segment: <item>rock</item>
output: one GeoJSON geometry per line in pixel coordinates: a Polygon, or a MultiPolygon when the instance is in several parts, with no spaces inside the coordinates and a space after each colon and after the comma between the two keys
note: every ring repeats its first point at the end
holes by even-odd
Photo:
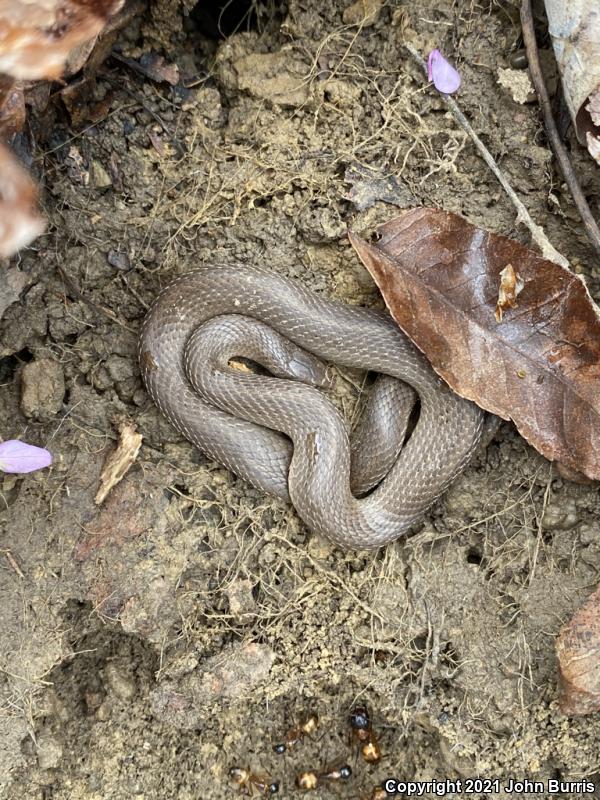
{"type": "Polygon", "coordinates": [[[39,421],[50,421],[60,410],[62,406],[65,392],[65,385],[62,367],[56,362],[50,359],[40,359],[26,365],[21,374],[21,410],[25,417],[35,419],[39,421]]]}
{"type": "Polygon", "coordinates": [[[567,498],[563,503],[549,503],[544,512],[541,523],[543,529],[551,531],[556,530],[569,530],[576,526],[579,520],[576,504],[572,498],[567,498]]]}
{"type": "Polygon", "coordinates": [[[3,272],[2,281],[0,285],[0,319],[5,311],[10,305],[18,300],[21,293],[31,280],[28,276],[15,267],[6,267],[3,272]]]}
{"type": "Polygon", "coordinates": [[[131,265],[129,257],[126,253],[112,249],[108,251],[107,260],[110,265],[117,269],[126,271],[130,269],[131,265]]]}
{"type": "Polygon", "coordinates": [[[120,382],[128,379],[132,377],[136,374],[136,366],[134,360],[131,358],[127,358],[113,354],[106,359],[105,365],[108,372],[113,381],[120,382]]]}
{"type": "Polygon", "coordinates": [[[111,715],[111,707],[108,701],[104,701],[98,708],[95,713],[95,718],[100,722],[104,722],[110,719],[111,715]]]}
{"type": "Polygon", "coordinates": [[[102,164],[96,160],[91,161],[91,176],[93,188],[101,189],[105,189],[112,186],[112,179],[102,164]]]}
{"type": "Polygon", "coordinates": [[[42,731],[37,738],[37,755],[39,768],[44,770],[56,768],[59,764],[63,754],[63,749],[62,745],[54,735],[49,731],[42,731]]]}
{"type": "Polygon", "coordinates": [[[580,527],[579,533],[581,544],[586,546],[595,543],[600,543],[600,531],[596,526],[592,525],[585,524],[580,527]]]}
{"type": "Polygon", "coordinates": [[[257,689],[267,681],[276,656],[269,646],[254,643],[235,645],[206,660],[203,665],[176,681],[164,681],[152,694],[152,711],[156,717],[183,730],[191,730],[203,724],[207,706],[221,699],[239,701],[252,697],[256,698],[257,689]]]}
{"type": "Polygon", "coordinates": [[[256,605],[254,597],[252,593],[253,587],[252,581],[245,579],[233,580],[226,590],[226,595],[228,599],[230,613],[237,618],[240,618],[256,611],[256,605]]]}
{"type": "Polygon", "coordinates": [[[329,79],[323,83],[322,89],[329,101],[339,108],[355,108],[360,101],[363,89],[359,86],[350,82],[339,79],[329,79]]]}
{"type": "Polygon", "coordinates": [[[499,85],[508,90],[516,103],[523,104],[535,102],[536,96],[528,71],[513,69],[499,68],[497,73],[499,85]]]}
{"type": "Polygon", "coordinates": [[[275,653],[267,646],[253,643],[234,647],[227,653],[222,653],[206,662],[201,678],[202,694],[207,700],[222,697],[233,699],[245,697],[251,692],[252,688],[264,682],[268,677],[275,658],[275,653]]]}
{"type": "Polygon", "coordinates": [[[118,698],[123,701],[130,701],[135,694],[136,689],[135,684],[124,671],[120,669],[113,663],[108,663],[105,669],[105,677],[107,685],[118,698]]]}
{"type": "Polygon", "coordinates": [[[306,103],[310,95],[309,85],[306,79],[309,69],[305,63],[293,58],[290,53],[282,52],[263,54],[254,53],[240,58],[234,64],[238,77],[238,85],[241,90],[246,91],[256,98],[267,100],[281,106],[297,107],[306,103]]]}
{"type": "Polygon", "coordinates": [[[588,600],[561,630],[557,639],[556,648],[559,665],[560,710],[569,715],[581,715],[600,711],[600,585],[588,600]]]}

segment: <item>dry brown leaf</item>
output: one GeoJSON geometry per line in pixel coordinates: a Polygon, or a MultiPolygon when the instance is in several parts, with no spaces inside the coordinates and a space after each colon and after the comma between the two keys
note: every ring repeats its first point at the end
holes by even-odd
{"type": "Polygon", "coordinates": [[[37,212],[37,188],[33,182],[11,153],[0,142],[0,257],[7,257],[20,248],[26,245],[43,232],[45,225],[44,221],[37,212]]]}
{"type": "Polygon", "coordinates": [[[430,360],[434,368],[456,392],[504,419],[513,419],[521,435],[549,459],[559,461],[593,479],[600,480],[600,315],[581,278],[512,240],[475,227],[458,216],[435,209],[413,209],[379,228],[377,245],[371,245],[351,233],[351,242],[377,283],[395,320],[430,360]],[[517,309],[505,311],[502,325],[496,323],[495,312],[500,274],[507,264],[513,264],[524,282],[517,309]]]}
{"type": "Polygon", "coordinates": [[[557,640],[556,647],[559,664],[560,682],[560,704],[563,712],[572,715],[592,713],[600,710],[600,586],[584,605],[562,629],[557,640]]]}
{"type": "Polygon", "coordinates": [[[141,446],[142,437],[131,424],[123,424],[120,429],[120,439],[116,450],[110,454],[106,461],[100,476],[100,486],[95,498],[95,504],[100,505],[115,485],[120,482],[134,462],[141,446]]]}
{"type": "Polygon", "coordinates": [[[22,80],[59,77],[71,50],[96,36],[103,28],[107,19],[122,6],[124,0],[0,0],[0,72],[22,80]]]}

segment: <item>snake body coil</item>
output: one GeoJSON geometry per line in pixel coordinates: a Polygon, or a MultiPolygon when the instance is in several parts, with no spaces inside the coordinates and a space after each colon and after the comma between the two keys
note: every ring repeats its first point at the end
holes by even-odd
{"type": "Polygon", "coordinates": [[[290,500],[309,527],[344,547],[375,549],[405,534],[467,464],[481,437],[483,413],[472,403],[453,394],[434,373],[429,364],[387,315],[323,298],[291,280],[260,269],[224,266],[202,268],[178,279],[161,293],[146,316],[138,345],[143,380],[154,402],[177,429],[203,452],[262,490],[290,500]],[[343,419],[318,386],[327,386],[325,361],[383,374],[370,403],[368,422],[361,427],[357,443],[352,449],[343,419]],[[413,393],[405,384],[415,390],[420,400],[419,419],[406,445],[399,452],[406,426],[406,411],[398,410],[413,393]],[[256,360],[277,377],[240,372],[227,364],[235,356],[256,360]],[[357,498],[357,486],[362,492],[377,484],[367,496],[357,498]],[[383,477],[378,462],[387,462],[383,477]]]}

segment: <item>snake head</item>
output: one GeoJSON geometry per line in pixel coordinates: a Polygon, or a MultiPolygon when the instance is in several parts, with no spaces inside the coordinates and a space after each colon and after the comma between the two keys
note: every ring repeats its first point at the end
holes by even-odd
{"type": "Polygon", "coordinates": [[[326,389],[331,388],[333,384],[333,377],[328,367],[318,359],[307,353],[307,358],[299,358],[298,354],[290,359],[287,364],[290,376],[299,381],[319,388],[326,389]]]}

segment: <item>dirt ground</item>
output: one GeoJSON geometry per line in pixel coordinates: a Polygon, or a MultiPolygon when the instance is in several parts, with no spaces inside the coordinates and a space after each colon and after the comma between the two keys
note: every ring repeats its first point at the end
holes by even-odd
{"type": "MultiPolygon", "coordinates": [[[[423,780],[461,777],[600,780],[600,714],[569,720],[558,711],[554,643],[559,628],[593,591],[600,571],[599,489],[567,482],[506,423],[412,536],[373,554],[346,552],[307,532],[289,506],[261,494],[197,452],[161,417],[142,388],[136,358],[136,336],[147,306],[166,282],[202,263],[264,264],[326,295],[352,303],[380,305],[376,290],[345,238],[347,227],[367,233],[408,205],[431,205],[462,214],[474,224],[529,242],[505,194],[402,46],[407,40],[425,55],[433,46],[452,56],[464,79],[458,102],[553,245],[585,276],[593,296],[600,301],[600,272],[562,179],[555,171],[536,104],[520,105],[497,78],[521,44],[517,10],[507,2],[366,2],[372,13],[364,25],[350,1],[291,0],[286,8],[261,7],[257,21],[224,40],[209,37],[210,24],[173,0],[162,0],[121,32],[118,44],[126,58],[157,51],[182,71],[180,86],[154,83],[112,59],[101,68],[92,98],[102,118],[73,125],[64,111],[38,136],[31,169],[42,183],[50,231],[6,267],[25,284],[0,321],[0,436],[45,445],[55,456],[53,469],[2,480],[0,550],[0,798],[59,800],[228,798],[238,795],[227,776],[233,765],[267,772],[281,783],[279,797],[295,798],[294,775],[345,759],[354,770],[351,780],[317,789],[313,798],[366,798],[381,779],[423,780]],[[124,420],[132,421],[145,438],[137,463],[100,509],[94,503],[100,470],[124,420]],[[369,704],[383,754],[380,765],[367,766],[348,743],[348,710],[357,702],[369,704]],[[320,716],[319,732],[280,757],[271,748],[309,709],[320,716]],[[34,400],[20,402],[26,383],[42,386],[34,400]]],[[[571,136],[572,158],[599,215],[600,173],[571,136]]],[[[341,375],[338,401],[351,417],[361,382],[341,375]]]]}

